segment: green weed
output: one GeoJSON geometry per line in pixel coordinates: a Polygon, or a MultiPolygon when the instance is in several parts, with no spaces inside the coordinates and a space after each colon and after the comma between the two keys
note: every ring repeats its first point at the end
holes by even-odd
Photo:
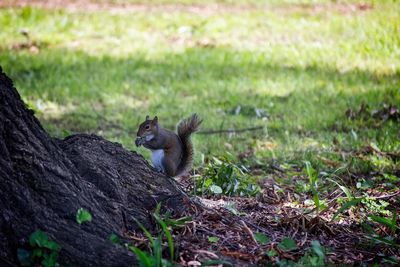
{"type": "Polygon", "coordinates": [[[83,208],[79,208],[76,214],[76,220],[78,224],[81,224],[86,222],[90,222],[92,220],[92,216],[90,212],[87,210],[83,208]]]}
{"type": "Polygon", "coordinates": [[[327,266],[326,263],[326,250],[318,241],[314,240],[311,242],[311,246],[308,250],[303,257],[302,257],[296,262],[295,262],[288,260],[279,260],[278,263],[279,266],[286,266],[284,267],[293,266],[309,266],[318,267],[327,266]]]}
{"type": "MultiPolygon", "coordinates": [[[[160,228],[157,238],[154,238],[150,232],[138,221],[136,222],[143,232],[147,238],[150,243],[151,247],[151,253],[141,250],[140,248],[130,245],[126,245],[130,250],[135,253],[139,262],[139,265],[143,267],[163,267],[176,266],[173,262],[175,260],[174,243],[173,238],[171,232],[169,228],[172,226],[181,226],[188,218],[183,218],[175,220],[168,218],[169,225],[160,215],[161,203],[158,203],[154,212],[153,215],[157,223],[160,228]],[[163,235],[166,238],[168,245],[170,260],[167,260],[162,257],[162,245],[163,235]]],[[[117,240],[113,235],[110,239],[117,240]]],[[[165,216],[169,218],[169,215],[165,216]]]]}
{"type": "Polygon", "coordinates": [[[257,184],[254,178],[247,174],[248,170],[243,166],[237,165],[230,161],[227,157],[221,158],[213,157],[204,169],[203,176],[196,179],[196,185],[197,193],[204,194],[216,194],[214,195],[222,194],[232,196],[255,196],[260,191],[260,187],[257,184]]]}
{"type": "Polygon", "coordinates": [[[60,249],[61,251],[61,246],[56,242],[49,239],[47,233],[37,230],[30,235],[29,240],[29,248],[25,249],[19,248],[17,251],[17,256],[19,261],[22,266],[35,266],[40,263],[43,267],[51,267],[58,266],[57,260],[60,249]]]}

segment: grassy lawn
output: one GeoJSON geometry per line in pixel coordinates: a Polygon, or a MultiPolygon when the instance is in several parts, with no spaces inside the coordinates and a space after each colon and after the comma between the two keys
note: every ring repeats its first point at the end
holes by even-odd
{"type": "MultiPolygon", "coordinates": [[[[115,1],[99,1],[108,4],[107,8],[94,5],[85,9],[67,5],[61,9],[42,6],[4,7],[0,9],[0,65],[13,80],[16,87],[51,135],[61,138],[72,133],[83,132],[99,134],[110,140],[122,143],[124,147],[133,150],[137,127],[147,114],[158,117],[164,127],[173,128],[180,119],[196,111],[204,119],[203,130],[241,129],[262,126],[262,129],[228,134],[198,134],[193,138],[197,150],[195,167],[201,170],[210,157],[227,155],[235,163],[244,163],[253,174],[262,178],[274,173],[269,166],[273,161],[286,171],[282,177],[274,177],[277,183],[288,184],[297,176],[304,173],[304,161],[309,161],[318,173],[336,172],[355,195],[364,193],[372,187],[364,184],[370,180],[379,185],[387,182],[384,177],[392,177],[391,186],[383,188],[381,192],[392,193],[398,189],[400,138],[400,3],[393,1],[307,1],[294,0],[280,1],[197,1],[191,0],[169,1],[115,1]],[[344,177],[351,174],[356,177],[352,180],[344,177]]],[[[321,195],[328,195],[334,184],[319,187],[321,195]]],[[[148,157],[149,153],[142,148],[138,151],[148,157]]],[[[310,189],[304,189],[304,193],[310,195],[310,189]]]]}

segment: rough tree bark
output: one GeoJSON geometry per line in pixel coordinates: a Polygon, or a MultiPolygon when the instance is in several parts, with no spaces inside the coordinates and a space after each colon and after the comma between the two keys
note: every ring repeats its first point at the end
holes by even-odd
{"type": "Polygon", "coordinates": [[[184,208],[187,198],[175,184],[173,180],[157,172],[137,153],[125,150],[120,144],[110,142],[98,136],[81,134],[68,137],[61,141],[49,136],[34,116],[32,111],[26,108],[12,82],[2,71],[0,66],[0,266],[17,265],[17,249],[26,245],[30,234],[39,229],[48,233],[50,238],[57,241],[61,246],[59,261],[66,265],[77,266],[135,266],[135,257],[123,247],[114,245],[109,240],[109,236],[113,233],[123,236],[124,232],[137,229],[134,218],[148,226],[152,223],[150,214],[154,209],[156,203],[161,201],[163,205],[177,211],[184,208]],[[88,209],[94,218],[91,222],[81,225],[75,222],[76,211],[81,207],[88,209]]]}

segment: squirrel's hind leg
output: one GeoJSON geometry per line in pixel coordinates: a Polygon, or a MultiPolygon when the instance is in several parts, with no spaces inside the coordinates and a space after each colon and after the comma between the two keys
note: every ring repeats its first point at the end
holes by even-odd
{"type": "Polygon", "coordinates": [[[162,164],[165,172],[168,176],[173,177],[176,175],[177,169],[177,165],[171,160],[166,157],[164,157],[162,161],[162,164]]]}

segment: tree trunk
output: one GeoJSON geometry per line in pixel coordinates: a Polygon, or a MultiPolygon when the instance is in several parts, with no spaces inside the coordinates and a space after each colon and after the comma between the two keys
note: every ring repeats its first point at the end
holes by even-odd
{"type": "Polygon", "coordinates": [[[137,153],[125,150],[120,144],[110,142],[98,136],[82,134],[70,136],[63,140],[58,140],[49,136],[34,116],[32,111],[26,108],[12,82],[2,71],[0,66],[0,244],[0,266],[17,265],[17,249],[26,247],[30,234],[39,229],[47,233],[51,239],[59,243],[62,247],[58,261],[64,265],[79,266],[134,266],[136,261],[134,255],[121,246],[116,246],[109,241],[109,236],[113,233],[122,236],[128,231],[132,231],[138,228],[134,220],[138,220],[148,227],[152,225],[151,213],[159,202],[177,212],[185,207],[187,196],[176,186],[175,181],[157,172],[137,153]],[[93,217],[92,221],[79,225],[76,221],[76,211],[82,207],[89,210],[93,217]]]}

